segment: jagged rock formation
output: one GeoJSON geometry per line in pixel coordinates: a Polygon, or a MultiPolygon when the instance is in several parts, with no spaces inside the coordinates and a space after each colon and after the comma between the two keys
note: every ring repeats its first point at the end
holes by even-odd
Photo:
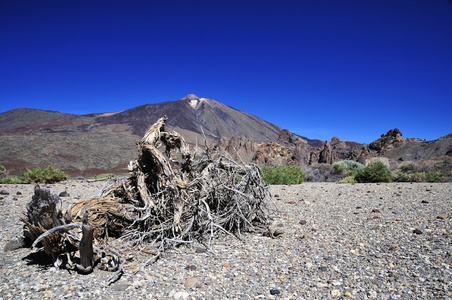
{"type": "Polygon", "coordinates": [[[402,134],[398,128],[394,128],[396,129],[390,130],[384,136],[382,133],[381,138],[380,138],[373,142],[369,144],[369,149],[373,151],[376,151],[378,155],[383,155],[388,152],[401,145],[404,141],[402,134]]]}

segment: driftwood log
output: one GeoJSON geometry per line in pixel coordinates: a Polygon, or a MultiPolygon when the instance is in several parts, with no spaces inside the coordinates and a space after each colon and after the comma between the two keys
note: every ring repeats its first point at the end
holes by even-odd
{"type": "MultiPolygon", "coordinates": [[[[176,245],[191,243],[196,240],[210,248],[212,239],[220,233],[240,238],[243,232],[268,231],[268,221],[266,201],[270,195],[268,185],[263,182],[259,168],[254,165],[239,163],[213,150],[206,143],[204,151],[190,151],[182,136],[176,132],[165,132],[166,115],[152,125],[138,144],[139,158],[129,163],[129,177],[117,180],[103,190],[99,198],[82,201],[74,205],[66,212],[62,212],[60,199],[45,189],[36,188],[32,201],[28,204],[26,216],[23,220],[24,224],[24,234],[36,245],[37,241],[43,244],[44,250],[55,258],[65,256],[67,261],[66,266],[72,267],[83,273],[90,272],[98,260],[107,254],[95,245],[106,245],[110,238],[119,238],[129,241],[136,246],[146,243],[152,243],[161,252],[176,245]]],[[[117,274],[122,271],[124,261],[118,252],[108,248],[109,255],[114,254],[118,263],[117,274]]]]}

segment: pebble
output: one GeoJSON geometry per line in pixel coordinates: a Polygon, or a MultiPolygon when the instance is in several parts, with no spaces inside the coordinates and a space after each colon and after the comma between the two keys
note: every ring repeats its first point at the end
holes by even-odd
{"type": "Polygon", "coordinates": [[[176,292],[173,296],[173,298],[177,300],[186,299],[189,297],[189,293],[188,293],[184,291],[178,291],[180,292],[176,292]]]}
{"type": "Polygon", "coordinates": [[[197,247],[195,251],[197,253],[206,253],[207,251],[207,249],[205,248],[197,247]]]}
{"type": "Polygon", "coordinates": [[[280,295],[280,290],[276,289],[271,289],[270,292],[271,295],[280,295]]]}
{"type": "Polygon", "coordinates": [[[198,283],[198,280],[195,278],[190,278],[186,279],[186,280],[184,284],[185,287],[188,288],[192,287],[198,283]]]}

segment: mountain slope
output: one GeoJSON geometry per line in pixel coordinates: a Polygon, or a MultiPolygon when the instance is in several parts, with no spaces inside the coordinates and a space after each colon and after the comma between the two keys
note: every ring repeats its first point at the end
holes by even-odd
{"type": "Polygon", "coordinates": [[[235,136],[244,136],[258,142],[268,142],[277,139],[280,127],[260,119],[252,115],[227,106],[214,100],[189,95],[179,100],[144,105],[120,112],[83,115],[75,115],[51,111],[21,108],[0,114],[0,161],[12,174],[38,167],[44,167],[50,163],[74,175],[82,175],[87,176],[101,172],[125,170],[128,161],[136,156],[135,144],[155,121],[164,115],[168,115],[167,130],[175,130],[182,134],[189,144],[202,143],[204,132],[210,143],[221,138],[229,139],[235,136]]]}
{"type": "Polygon", "coordinates": [[[137,107],[108,116],[98,117],[95,121],[101,124],[126,124],[132,128],[132,132],[138,136],[142,136],[150,125],[163,115],[167,115],[168,119],[167,126],[176,130],[181,129],[193,132],[201,135],[203,131],[206,136],[212,139],[217,140],[221,138],[230,138],[243,135],[257,142],[265,142],[276,140],[281,129],[279,126],[270,123],[250,114],[243,112],[210,99],[200,98],[194,95],[189,95],[177,101],[172,101],[155,104],[149,104],[137,107]]]}

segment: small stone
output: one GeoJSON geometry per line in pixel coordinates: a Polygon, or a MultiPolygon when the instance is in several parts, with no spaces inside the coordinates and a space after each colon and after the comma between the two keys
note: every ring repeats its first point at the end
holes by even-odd
{"type": "Polygon", "coordinates": [[[324,288],[328,287],[328,284],[327,283],[319,282],[318,284],[317,282],[317,287],[320,288],[324,288]]]}
{"type": "Polygon", "coordinates": [[[188,288],[192,287],[198,283],[198,280],[195,278],[190,278],[186,279],[186,280],[184,284],[185,287],[188,288]]]}
{"type": "Polygon", "coordinates": [[[342,285],[342,282],[335,280],[336,281],[332,281],[332,285],[334,286],[338,286],[342,285]]]}
{"type": "Polygon", "coordinates": [[[115,284],[111,287],[112,291],[120,292],[126,290],[126,288],[129,286],[125,283],[118,283],[116,284],[115,284]]]}
{"type": "Polygon", "coordinates": [[[26,247],[24,238],[16,238],[18,239],[14,239],[6,243],[5,247],[4,245],[4,250],[5,252],[9,251],[13,251],[18,249],[26,247]]]}
{"type": "Polygon", "coordinates": [[[393,251],[397,251],[401,249],[400,248],[398,245],[391,245],[389,248],[389,250],[393,251]]]}
{"type": "Polygon", "coordinates": [[[331,296],[334,297],[340,297],[341,295],[341,291],[336,289],[335,289],[331,291],[331,296]]]}
{"type": "Polygon", "coordinates": [[[281,292],[277,289],[271,289],[270,292],[271,295],[279,295],[280,293],[281,292]]]}
{"type": "Polygon", "coordinates": [[[228,263],[225,263],[220,266],[227,268],[230,268],[232,266],[228,263]]]}
{"type": "Polygon", "coordinates": [[[439,219],[443,220],[447,219],[447,216],[446,215],[440,215],[436,218],[439,219]]]}
{"type": "Polygon", "coordinates": [[[430,203],[428,201],[424,200],[422,200],[421,203],[425,204],[430,203]]]}
{"type": "Polygon", "coordinates": [[[185,267],[186,270],[190,271],[194,271],[198,268],[197,267],[193,265],[189,265],[185,267]]]}
{"type": "Polygon", "coordinates": [[[376,209],[374,209],[370,212],[375,213],[380,213],[380,210],[376,209]]]}
{"type": "Polygon", "coordinates": [[[155,279],[155,277],[149,274],[145,274],[147,275],[144,275],[144,279],[150,281],[156,280],[155,279]]]}
{"type": "Polygon", "coordinates": [[[413,233],[418,234],[422,234],[423,232],[422,231],[418,229],[414,229],[413,232],[413,233]]]}
{"type": "Polygon", "coordinates": [[[68,191],[63,191],[65,192],[61,192],[59,195],[59,197],[70,197],[69,193],[66,192],[68,191]]]}
{"type": "Polygon", "coordinates": [[[300,238],[310,239],[314,236],[313,235],[309,233],[304,233],[302,237],[300,238]]]}
{"type": "Polygon", "coordinates": [[[0,193],[2,195],[10,195],[8,194],[10,193],[5,190],[1,190],[0,193]]]}
{"type": "Polygon", "coordinates": [[[351,295],[351,293],[349,292],[345,292],[344,295],[346,297],[350,297],[351,295]]]}
{"type": "Polygon", "coordinates": [[[22,194],[19,190],[18,192],[17,190],[16,195],[22,195],[22,194]]]}
{"type": "Polygon", "coordinates": [[[187,292],[183,291],[178,291],[180,292],[176,292],[173,296],[173,298],[178,300],[182,299],[186,299],[190,296],[189,295],[187,292]]]}
{"type": "Polygon", "coordinates": [[[206,253],[207,251],[207,249],[205,248],[197,247],[195,251],[197,253],[206,253]]]}
{"type": "Polygon", "coordinates": [[[377,297],[377,292],[375,291],[369,291],[368,294],[368,298],[371,299],[376,299],[377,297]]]}
{"type": "Polygon", "coordinates": [[[304,225],[308,223],[307,222],[306,220],[300,220],[299,223],[300,225],[304,225]]]}

